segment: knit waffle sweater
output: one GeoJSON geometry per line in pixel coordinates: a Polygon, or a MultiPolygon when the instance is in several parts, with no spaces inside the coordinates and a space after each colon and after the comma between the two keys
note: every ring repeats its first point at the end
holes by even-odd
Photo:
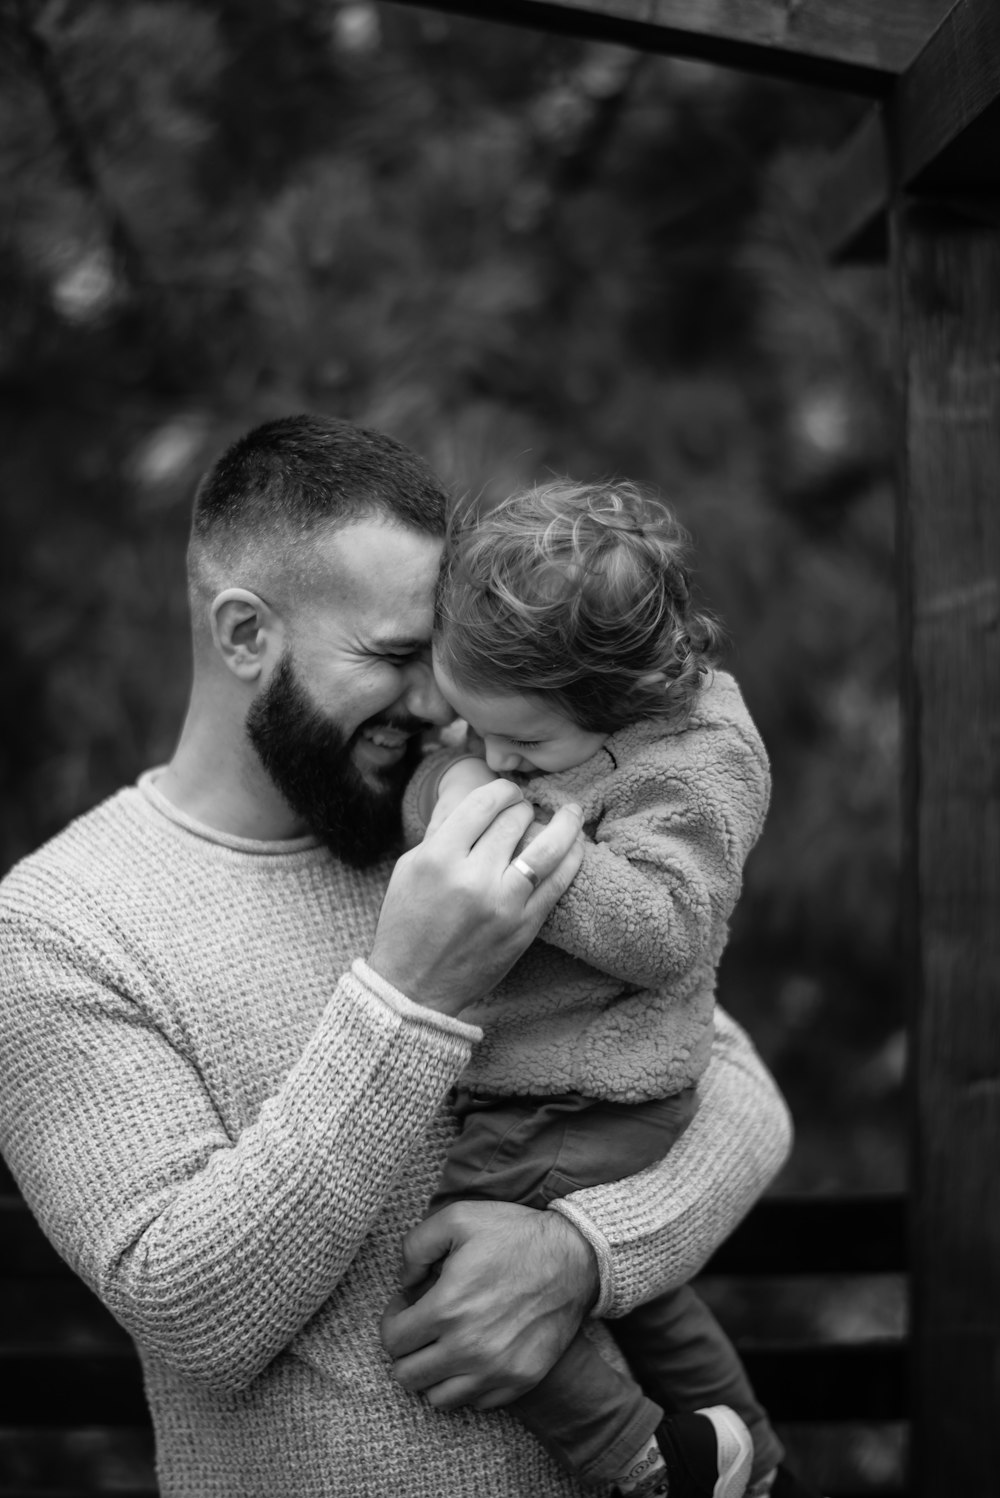
{"type": "MultiPolygon", "coordinates": [[[[711,1055],[717,970],[728,935],[728,922],[741,890],[745,862],[762,829],[771,788],[767,753],[732,675],[717,670],[706,677],[682,726],[646,720],[616,732],[586,762],[561,772],[513,776],[544,819],[572,801],[583,809],[586,838],[582,868],[533,943],[499,986],[459,1015],[484,1030],[464,1080],[469,1087],[495,1095],[577,1093],[627,1104],[675,1094],[698,1083],[711,1055]]],[[[418,768],[404,800],[407,836],[417,842],[424,831],[419,810],[453,756],[438,750],[418,768]]]]}
{"type": "MultiPolygon", "coordinates": [[[[554,1498],[579,1491],[506,1412],[439,1411],[395,1384],[377,1334],[380,1313],[396,1287],[401,1237],[422,1217],[454,1129],[446,1100],[480,1034],[475,1027],[428,1012],[380,979],[365,963],[390,865],[362,872],[345,867],[312,839],[265,844],[224,835],[188,819],[162,798],[149,775],[89,813],[13,870],[0,887],[0,1145],[34,1213],[63,1257],[95,1290],[138,1344],[156,1436],[158,1474],[164,1498],[375,1498],[489,1494],[493,1498],[554,1498]]],[[[789,1147],[789,1120],[779,1096],[738,1026],[720,1015],[713,1059],[700,1087],[700,1114],[666,1161],[629,1181],[582,1192],[556,1204],[593,1245],[600,1271],[599,1315],[620,1315],[658,1286],[687,1280],[773,1177],[789,1147]]]]}

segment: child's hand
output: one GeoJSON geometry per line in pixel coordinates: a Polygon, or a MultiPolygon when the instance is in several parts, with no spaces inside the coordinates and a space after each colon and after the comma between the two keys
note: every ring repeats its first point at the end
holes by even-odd
{"type": "Polygon", "coordinates": [[[432,834],[448,815],[474,790],[499,778],[482,759],[467,757],[457,761],[446,769],[440,777],[436,804],[424,836],[432,834]]]}

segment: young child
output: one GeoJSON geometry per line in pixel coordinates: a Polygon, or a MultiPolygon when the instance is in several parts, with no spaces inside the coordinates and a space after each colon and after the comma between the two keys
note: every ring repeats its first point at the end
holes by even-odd
{"type": "MultiPolygon", "coordinates": [[[[582,485],[563,480],[517,494],[482,517],[468,512],[453,520],[439,580],[433,664],[440,688],[470,730],[467,752],[437,751],[420,766],[407,792],[406,817],[410,835],[421,836],[475,787],[499,775],[515,779],[543,822],[568,801],[583,807],[586,843],[582,868],[532,946],[494,992],[461,1015],[484,1031],[456,1101],[461,1126],[430,1211],[461,1198],[503,1199],[541,1208],[575,1190],[628,1176],[661,1159],[690,1120],[712,1041],[716,973],[747,856],[760,833],[770,792],[767,756],[732,677],[711,668],[719,631],[690,601],[683,532],[665,505],[630,483],[582,485]]],[[[614,1369],[581,1332],[541,1385],[510,1407],[577,1479],[625,1495],[724,1498],[767,1491],[783,1454],[729,1341],[690,1288],[681,1286],[609,1325],[631,1370],[614,1369]]],[[[513,864],[532,883],[530,841],[513,864]]]]}

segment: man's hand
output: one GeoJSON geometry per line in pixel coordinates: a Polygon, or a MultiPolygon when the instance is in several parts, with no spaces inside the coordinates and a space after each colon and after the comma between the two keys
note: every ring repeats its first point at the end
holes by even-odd
{"type": "Polygon", "coordinates": [[[474,1201],[450,1205],[413,1228],[403,1242],[402,1293],[393,1298],[382,1317],[382,1339],[399,1382],[408,1390],[422,1392],[431,1404],[445,1409],[469,1403],[482,1410],[510,1403],[538,1383],[569,1344],[599,1292],[594,1252],[572,1224],[559,1214],[507,1203],[474,1201]],[[413,1293],[429,1285],[412,1305],[413,1293]],[[433,1281],[428,1274],[435,1266],[440,1273],[433,1281]]]}
{"type": "Polygon", "coordinates": [[[423,843],[399,858],[387,888],[369,960],[372,968],[415,1002],[452,1016],[495,987],[536,935],[549,912],[573,880],[582,859],[579,808],[562,808],[532,842],[525,861],[538,878],[538,887],[510,861],[534,814],[517,787],[508,781],[497,780],[472,792],[423,843]]]}

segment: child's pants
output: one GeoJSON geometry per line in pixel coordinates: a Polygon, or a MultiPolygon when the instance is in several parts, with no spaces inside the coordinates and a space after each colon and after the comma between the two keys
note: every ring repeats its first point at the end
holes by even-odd
{"type": "MultiPolygon", "coordinates": [[[[714,1317],[688,1286],[659,1294],[619,1320],[606,1322],[628,1361],[630,1372],[622,1373],[605,1360],[581,1330],[541,1383],[509,1407],[562,1464],[587,1484],[608,1484],[653,1435],[665,1412],[724,1403],[739,1412],[754,1440],[753,1481],[780,1463],[784,1452],[754,1395],[737,1353],[714,1317]]],[[[430,1212],[457,1200],[484,1199],[509,1201],[540,1209],[577,1190],[627,1177],[662,1159],[690,1121],[696,1105],[693,1091],[637,1105],[614,1104],[573,1094],[548,1097],[490,1097],[459,1090],[454,1104],[462,1129],[451,1149],[430,1212]]]]}

